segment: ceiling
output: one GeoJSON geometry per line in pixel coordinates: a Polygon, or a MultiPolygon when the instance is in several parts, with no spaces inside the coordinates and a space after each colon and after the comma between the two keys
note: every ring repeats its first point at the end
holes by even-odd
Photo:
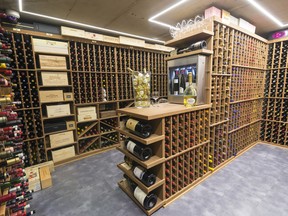
{"type": "MultiPolygon", "coordinates": [[[[174,4],[180,0],[101,0],[38,0],[23,0],[23,10],[55,17],[79,22],[96,26],[143,36],[157,39],[165,41],[171,39],[169,32],[169,28],[165,27],[149,22],[148,19],[159,12],[174,4]]],[[[179,6],[160,16],[156,20],[173,25],[182,20],[192,18],[199,14],[203,14],[204,10],[212,5],[230,12],[233,16],[245,19],[256,26],[256,33],[264,37],[271,31],[279,30],[281,28],[258,11],[245,0],[188,0],[179,6]]],[[[284,23],[288,23],[288,15],[287,11],[288,5],[288,0],[279,0],[275,1],[267,0],[257,0],[257,2],[266,8],[280,20],[284,23]]],[[[61,25],[70,26],[66,24],[25,14],[21,14],[20,22],[37,22],[55,25],[61,25]]],[[[18,0],[0,0],[0,8],[18,10],[18,0]]]]}

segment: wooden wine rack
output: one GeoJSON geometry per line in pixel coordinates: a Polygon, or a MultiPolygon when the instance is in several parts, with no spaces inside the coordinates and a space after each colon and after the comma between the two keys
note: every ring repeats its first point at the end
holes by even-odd
{"type": "Polygon", "coordinates": [[[13,77],[13,82],[17,84],[14,90],[15,94],[15,100],[23,102],[18,106],[19,110],[19,114],[23,119],[25,144],[24,148],[29,159],[25,165],[28,166],[44,162],[52,159],[51,151],[60,149],[64,147],[74,146],[76,156],[56,163],[56,165],[93,154],[107,150],[119,145],[120,135],[115,129],[122,117],[116,114],[116,109],[119,109],[131,106],[134,100],[134,96],[131,79],[131,75],[127,70],[127,66],[139,72],[145,68],[147,71],[151,71],[151,88],[160,92],[161,97],[167,97],[167,81],[166,64],[164,60],[168,53],[159,51],[116,44],[112,44],[84,39],[42,33],[19,29],[17,30],[9,29],[12,33],[11,44],[12,44],[14,64],[13,77]],[[69,53],[67,54],[52,53],[48,54],[35,52],[32,42],[34,38],[66,42],[68,43],[69,53]],[[39,56],[44,54],[54,56],[64,56],[67,63],[67,70],[42,70],[39,61],[39,56]],[[64,93],[73,92],[74,101],[50,102],[39,102],[39,90],[63,90],[64,93]],[[60,72],[67,72],[68,76],[68,85],[44,86],[41,82],[41,77],[42,73],[47,71],[60,72]],[[60,147],[51,147],[49,143],[49,136],[58,133],[67,131],[73,131],[74,137],[74,142],[60,147]],[[76,124],[76,129],[63,130],[54,132],[44,132],[44,124],[59,120],[64,121],[74,121],[76,124]],[[71,115],[54,117],[46,117],[46,105],[56,105],[58,104],[70,104],[71,115]],[[97,119],[85,121],[78,121],[77,114],[77,109],[89,106],[96,106],[97,119]],[[114,110],[115,114],[104,115],[104,113],[114,110]],[[103,94],[102,88],[106,89],[106,98],[103,94]]]}
{"type": "Polygon", "coordinates": [[[288,77],[287,64],[288,38],[281,39],[275,40],[269,42],[268,52],[266,77],[265,84],[264,101],[262,117],[263,119],[261,129],[261,140],[270,143],[278,144],[288,146],[288,123],[287,119],[288,109],[288,77]]]}

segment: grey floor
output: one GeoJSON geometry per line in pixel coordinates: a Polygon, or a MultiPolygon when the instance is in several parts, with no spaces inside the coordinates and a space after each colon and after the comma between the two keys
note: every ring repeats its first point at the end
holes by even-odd
{"type": "MultiPolygon", "coordinates": [[[[153,215],[158,216],[174,216],[178,215],[185,216],[288,216],[288,149],[279,148],[274,146],[262,145],[259,144],[210,177],[205,181],[165,208],[162,208],[153,215]]],[[[46,216],[50,215],[57,216],[91,216],[134,216],[144,215],[144,213],[117,186],[117,181],[122,178],[122,173],[115,165],[123,160],[123,154],[115,150],[98,155],[92,156],[83,160],[68,164],[57,168],[52,175],[53,179],[53,187],[34,193],[34,198],[31,203],[32,209],[36,210],[38,216],[46,216]]]]}

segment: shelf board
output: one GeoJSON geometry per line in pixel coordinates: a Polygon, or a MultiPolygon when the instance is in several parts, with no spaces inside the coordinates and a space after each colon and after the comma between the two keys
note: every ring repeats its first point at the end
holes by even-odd
{"type": "Polygon", "coordinates": [[[51,132],[45,133],[45,130],[44,132],[45,136],[46,136],[59,133],[70,131],[73,131],[77,129],[65,129],[67,130],[63,130],[51,132]]]}
{"type": "Polygon", "coordinates": [[[60,104],[65,103],[63,104],[68,103],[72,103],[70,102],[74,103],[74,101],[66,101],[62,100],[64,101],[60,101],[48,102],[40,102],[40,104],[60,104]]]}
{"type": "Polygon", "coordinates": [[[154,155],[149,159],[145,161],[143,161],[139,159],[122,147],[120,146],[118,147],[117,148],[117,149],[130,158],[135,161],[141,166],[147,169],[149,169],[155,166],[164,162],[165,160],[164,156],[163,158],[157,157],[159,156],[154,155]]]}
{"type": "Polygon", "coordinates": [[[105,118],[99,118],[99,120],[104,120],[113,118],[117,118],[119,116],[115,115],[117,116],[103,117],[105,118]]]}
{"type": "Polygon", "coordinates": [[[231,74],[221,74],[213,73],[210,75],[215,76],[227,76],[231,77],[233,75],[231,74]]]}
{"type": "Polygon", "coordinates": [[[79,142],[81,140],[92,138],[99,136],[101,135],[99,134],[94,134],[94,135],[82,137],[78,138],[79,142]]]}
{"type": "Polygon", "coordinates": [[[162,179],[162,180],[156,176],[156,182],[152,185],[149,187],[148,187],[145,185],[134,175],[132,170],[131,169],[127,169],[126,166],[129,166],[124,162],[117,165],[117,167],[122,171],[133,181],[146,193],[149,193],[160,186],[164,184],[165,180],[166,179],[162,179]]]}
{"type": "Polygon", "coordinates": [[[272,122],[281,123],[287,124],[288,122],[280,121],[267,119],[261,119],[264,121],[268,121],[272,122]]]}
{"type": "Polygon", "coordinates": [[[180,45],[182,46],[184,45],[191,44],[198,41],[207,39],[209,37],[214,35],[213,31],[211,31],[204,29],[197,29],[194,31],[190,32],[182,37],[182,38],[177,39],[173,39],[166,42],[165,45],[168,46],[176,47],[180,45]]]}
{"type": "Polygon", "coordinates": [[[266,97],[263,99],[278,99],[283,100],[281,99],[286,100],[288,99],[288,97],[266,97]]]}
{"type": "Polygon", "coordinates": [[[119,187],[136,203],[142,210],[142,211],[148,215],[150,215],[157,210],[163,206],[164,202],[158,196],[156,205],[152,209],[148,210],[144,209],[144,207],[137,201],[132,192],[126,180],[124,179],[122,179],[122,180],[118,182],[119,187]]]}
{"type": "Polygon", "coordinates": [[[149,137],[145,139],[131,133],[126,129],[124,128],[116,128],[116,130],[122,134],[123,134],[133,139],[142,143],[143,144],[147,145],[152,144],[158,141],[160,141],[164,139],[164,135],[161,135],[153,134],[149,137]]]}
{"type": "Polygon", "coordinates": [[[230,105],[233,104],[245,102],[254,100],[265,99],[262,97],[257,97],[259,98],[244,99],[244,100],[235,101],[231,102],[230,100],[230,105]]]}
{"type": "Polygon", "coordinates": [[[140,109],[135,107],[131,107],[120,109],[117,110],[117,113],[125,114],[141,119],[146,120],[150,120],[162,118],[168,116],[170,116],[185,113],[204,109],[211,108],[211,104],[207,104],[195,106],[190,108],[185,107],[184,105],[168,103],[163,103],[158,105],[160,106],[156,108],[154,107],[144,108],[140,109]]]}
{"type": "Polygon", "coordinates": [[[55,56],[53,55],[60,56],[69,56],[69,52],[68,54],[58,53],[44,52],[40,52],[36,51],[38,52],[34,51],[36,53],[34,54],[44,55],[48,55],[55,56]]]}
{"type": "Polygon", "coordinates": [[[30,107],[28,108],[17,108],[17,111],[22,110],[29,110],[40,109],[40,107],[30,107]]]}
{"type": "Polygon", "coordinates": [[[209,127],[212,127],[225,123],[229,121],[229,119],[225,120],[209,125],[211,126],[209,127]]]}
{"type": "Polygon", "coordinates": [[[44,85],[46,86],[42,85],[38,85],[39,88],[63,88],[72,87],[72,85],[50,85],[48,86],[44,85]]]}
{"type": "Polygon", "coordinates": [[[237,128],[230,131],[228,131],[228,135],[229,134],[241,129],[253,124],[258,122],[263,120],[261,119],[257,119],[259,120],[256,120],[252,122],[241,126],[237,128]]]}
{"type": "Polygon", "coordinates": [[[41,71],[45,72],[47,71],[50,72],[48,71],[59,72],[70,72],[70,70],[68,69],[52,69],[40,68],[36,68],[37,71],[41,71]]]}
{"type": "Polygon", "coordinates": [[[264,68],[260,68],[258,67],[248,66],[242,65],[232,64],[232,67],[239,67],[253,69],[259,70],[263,70],[264,71],[268,69],[264,68]]]}
{"type": "Polygon", "coordinates": [[[69,146],[77,144],[77,142],[72,142],[74,143],[65,144],[60,146],[54,147],[50,147],[46,148],[46,151],[60,148],[69,146]]]}
{"type": "Polygon", "coordinates": [[[61,116],[49,117],[44,117],[42,118],[43,120],[52,119],[62,118],[76,116],[74,114],[70,114],[70,115],[61,116]]]}
{"type": "Polygon", "coordinates": [[[98,119],[92,119],[94,120],[89,120],[78,122],[75,123],[78,124],[79,124],[93,122],[98,121],[98,119]]]}
{"type": "Polygon", "coordinates": [[[204,49],[198,49],[200,50],[195,50],[190,52],[179,54],[165,58],[166,62],[167,60],[171,60],[185,57],[193,55],[197,55],[200,54],[205,55],[209,55],[213,54],[213,51],[212,50],[204,49]]]}

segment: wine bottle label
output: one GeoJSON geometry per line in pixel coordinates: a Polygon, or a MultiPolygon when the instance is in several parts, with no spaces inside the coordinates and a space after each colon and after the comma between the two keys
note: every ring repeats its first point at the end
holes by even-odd
{"type": "Polygon", "coordinates": [[[134,153],[134,149],[136,145],[134,142],[130,141],[128,141],[127,146],[127,150],[132,153],[134,153]]]}
{"type": "Polygon", "coordinates": [[[140,202],[143,207],[144,205],[144,201],[147,195],[146,193],[142,191],[139,187],[136,187],[134,191],[134,197],[140,202]]]}
{"type": "Polygon", "coordinates": [[[174,83],[179,83],[179,80],[178,79],[174,79],[174,83]]]}
{"type": "Polygon", "coordinates": [[[179,93],[182,94],[184,93],[184,88],[182,87],[179,88],[179,93]]]}
{"type": "Polygon", "coordinates": [[[145,172],[140,168],[139,167],[135,167],[133,172],[136,177],[141,180],[145,172]]]}
{"type": "Polygon", "coordinates": [[[174,95],[178,95],[178,91],[174,91],[174,95]]]}
{"type": "Polygon", "coordinates": [[[194,105],[196,101],[194,98],[189,98],[188,100],[187,98],[187,103],[191,105],[194,105]]]}
{"type": "Polygon", "coordinates": [[[126,123],[126,128],[131,129],[129,130],[135,131],[135,128],[139,121],[132,119],[128,119],[126,123]]]}

